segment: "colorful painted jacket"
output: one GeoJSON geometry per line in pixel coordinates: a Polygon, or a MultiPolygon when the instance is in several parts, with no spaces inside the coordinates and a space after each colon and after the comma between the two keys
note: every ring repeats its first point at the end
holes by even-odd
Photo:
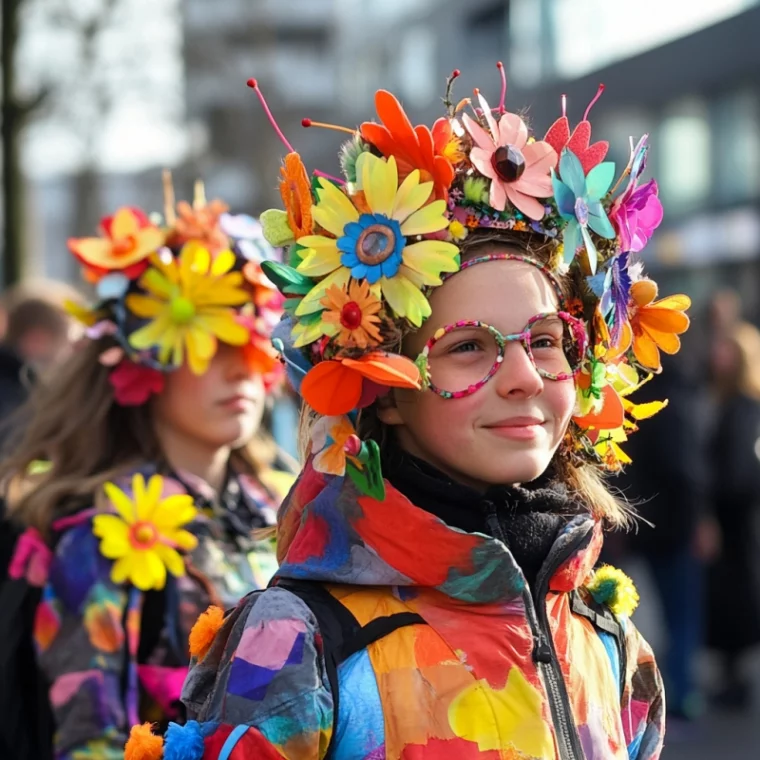
{"type": "MultiPolygon", "coordinates": [[[[49,695],[56,727],[54,750],[58,760],[116,760],[124,757],[124,746],[130,725],[143,720],[164,724],[178,715],[179,697],[189,662],[188,631],[209,602],[230,606],[248,591],[265,586],[277,567],[272,540],[253,539],[252,529],[274,525],[280,482],[279,472],[270,479],[265,472],[261,481],[274,484],[266,487],[251,477],[231,475],[220,499],[216,500],[206,484],[186,474],[163,477],[163,495],[189,492],[200,512],[186,528],[198,538],[198,546],[184,558],[186,574],[178,578],[168,575],[164,590],[143,592],[127,584],[115,584],[111,578],[112,562],[100,553],[100,540],[93,534],[93,518],[101,509],[86,509],[54,523],[52,552],[44,546],[30,552],[30,531],[20,540],[15,561],[32,585],[42,585],[42,595],[33,626],[39,666],[50,684],[49,695]]],[[[129,495],[132,474],[115,482],[129,495]]],[[[156,469],[149,466],[139,469],[147,479],[156,469]]]]}
{"type": "Polygon", "coordinates": [[[358,494],[350,480],[321,475],[308,466],[280,512],[278,553],[282,563],[276,578],[319,581],[352,612],[360,624],[402,611],[420,614],[426,623],[400,628],[349,657],[338,667],[339,705],[336,718],[324,660],[323,641],[314,616],[301,599],[280,585],[248,598],[226,620],[204,657],[194,664],[182,695],[201,751],[180,755],[168,737],[163,759],[234,760],[273,758],[312,760],[324,757],[333,732],[332,760],[464,760],[468,758],[566,760],[656,760],[662,748],[664,720],[662,684],[650,649],[629,620],[621,620],[625,641],[623,662],[611,637],[571,610],[571,592],[582,587],[597,561],[602,543],[601,527],[586,515],[571,517],[560,532],[537,579],[534,596],[505,544],[494,538],[451,528],[388,485],[382,503],[358,494]]]}

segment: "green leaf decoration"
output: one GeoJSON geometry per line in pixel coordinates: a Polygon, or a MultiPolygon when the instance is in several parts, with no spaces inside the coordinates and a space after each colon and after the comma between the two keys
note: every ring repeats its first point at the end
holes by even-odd
{"type": "Polygon", "coordinates": [[[298,323],[302,325],[307,326],[313,325],[319,323],[321,320],[324,309],[320,309],[322,310],[305,315],[298,317],[298,323]]]}
{"type": "Polygon", "coordinates": [[[295,243],[290,246],[288,253],[288,262],[289,266],[295,269],[303,261],[303,257],[301,255],[301,251],[305,250],[305,247],[298,244],[299,243],[295,243]]]}
{"type": "Polygon", "coordinates": [[[295,311],[302,299],[300,298],[289,298],[284,301],[283,306],[284,311],[293,316],[295,316],[295,311]]]}
{"type": "Polygon", "coordinates": [[[267,260],[262,263],[262,269],[269,279],[273,282],[280,292],[286,295],[301,295],[310,291],[314,286],[314,282],[308,277],[298,272],[293,268],[275,261],[267,260]]]}
{"type": "Polygon", "coordinates": [[[379,447],[375,441],[364,441],[357,458],[363,465],[361,470],[351,462],[347,460],[346,471],[353,483],[361,493],[381,502],[385,497],[385,486],[382,473],[379,447]]]}

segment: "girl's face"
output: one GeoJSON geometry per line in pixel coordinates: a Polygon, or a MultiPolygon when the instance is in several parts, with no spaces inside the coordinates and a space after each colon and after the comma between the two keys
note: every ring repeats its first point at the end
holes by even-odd
{"type": "Polygon", "coordinates": [[[211,449],[236,448],[249,442],[258,430],[265,407],[265,393],[261,377],[248,369],[242,348],[221,343],[205,374],[195,376],[184,363],[178,370],[166,375],[164,390],[153,399],[153,414],[159,430],[163,429],[171,434],[188,438],[211,449]]]}
{"type": "MultiPolygon", "coordinates": [[[[463,398],[445,399],[432,392],[396,391],[381,404],[379,415],[382,422],[395,426],[400,446],[459,481],[482,490],[489,486],[529,482],[541,475],[547,468],[566,431],[575,403],[574,380],[553,381],[541,377],[520,342],[508,342],[502,363],[494,376],[479,390],[463,398]]],[[[420,330],[409,338],[404,348],[407,355],[415,358],[438,329],[463,320],[478,320],[494,327],[504,335],[519,333],[535,314],[558,311],[557,297],[549,281],[537,268],[519,261],[497,260],[478,264],[462,271],[434,291],[431,297],[432,314],[420,330]]]]}

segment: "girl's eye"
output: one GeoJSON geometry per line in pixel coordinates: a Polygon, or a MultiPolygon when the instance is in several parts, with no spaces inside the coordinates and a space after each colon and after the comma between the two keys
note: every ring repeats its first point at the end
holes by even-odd
{"type": "Polygon", "coordinates": [[[531,339],[531,348],[535,350],[536,349],[547,349],[554,348],[558,346],[558,341],[554,338],[550,336],[542,336],[531,339]]]}
{"type": "Polygon", "coordinates": [[[449,353],[467,353],[476,351],[481,350],[480,345],[474,340],[469,340],[471,341],[462,342],[456,345],[449,349],[449,353]]]}

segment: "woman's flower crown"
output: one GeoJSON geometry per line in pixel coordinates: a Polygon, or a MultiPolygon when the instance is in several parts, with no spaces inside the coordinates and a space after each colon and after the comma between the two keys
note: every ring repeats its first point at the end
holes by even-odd
{"type": "Polygon", "coordinates": [[[138,405],[163,388],[164,374],[186,363],[195,374],[202,374],[215,354],[219,341],[244,348],[249,365],[271,385],[281,373],[281,366],[271,345],[271,332],[281,316],[282,298],[264,273],[260,264],[275,252],[264,239],[260,223],[248,215],[230,216],[221,200],[206,202],[202,183],[197,183],[193,205],[183,201],[175,205],[170,176],[165,175],[166,208],[163,220],[145,214],[137,208],[125,207],[101,221],[101,237],[68,240],[68,247],[81,264],[84,278],[94,287],[98,302],[90,309],[72,308],[72,313],[87,325],[89,338],[113,337],[115,345],[100,355],[101,363],[112,368],[110,378],[118,404],[138,405]]]}

